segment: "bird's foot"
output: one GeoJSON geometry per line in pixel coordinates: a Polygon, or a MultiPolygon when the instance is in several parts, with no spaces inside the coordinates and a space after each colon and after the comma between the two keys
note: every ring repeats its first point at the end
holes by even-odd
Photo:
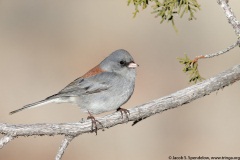
{"type": "Polygon", "coordinates": [[[129,110],[122,108],[118,108],[117,111],[121,111],[120,112],[123,120],[123,112],[125,114],[127,119],[129,120],[129,118],[128,113],[130,116],[130,114],[129,110]]]}
{"type": "Polygon", "coordinates": [[[97,123],[103,127],[101,128],[104,128],[101,122],[95,119],[96,118],[89,113],[90,114],[87,118],[87,119],[91,119],[92,123],[92,124],[91,128],[92,132],[95,132],[97,136],[97,129],[98,131],[97,123]]]}

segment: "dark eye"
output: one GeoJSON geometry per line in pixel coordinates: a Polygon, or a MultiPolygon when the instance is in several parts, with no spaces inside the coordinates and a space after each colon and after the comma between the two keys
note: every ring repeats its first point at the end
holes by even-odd
{"type": "Polygon", "coordinates": [[[126,61],[120,61],[120,63],[123,67],[124,66],[126,65],[126,61]]]}

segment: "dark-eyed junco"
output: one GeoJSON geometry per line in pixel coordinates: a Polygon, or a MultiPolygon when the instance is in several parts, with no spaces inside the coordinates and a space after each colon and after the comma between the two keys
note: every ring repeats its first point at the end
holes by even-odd
{"type": "Polygon", "coordinates": [[[85,112],[89,113],[88,119],[92,119],[92,130],[95,125],[95,132],[97,132],[97,127],[96,122],[101,123],[96,120],[92,115],[115,110],[119,111],[127,116],[128,110],[120,108],[124,103],[128,101],[132,94],[134,90],[136,73],[136,67],[138,66],[134,61],[131,55],[125,50],[121,49],[115,51],[107,57],[98,65],[92,69],[82,76],[73,81],[58,93],[48,97],[46,99],[30,104],[26,105],[21,108],[9,113],[13,114],[23,110],[32,108],[54,102],[57,103],[64,103],[66,102],[76,104],[85,112]]]}

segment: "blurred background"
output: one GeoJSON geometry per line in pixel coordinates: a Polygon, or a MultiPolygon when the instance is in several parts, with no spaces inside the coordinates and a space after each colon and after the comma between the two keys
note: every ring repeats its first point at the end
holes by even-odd
{"type": "MultiPolygon", "coordinates": [[[[29,103],[35,102],[55,93],[96,65],[113,51],[122,48],[128,50],[140,66],[137,71],[136,87],[133,96],[123,107],[128,108],[162,97],[189,86],[188,78],[182,71],[182,67],[175,57],[183,57],[185,52],[192,58],[198,55],[211,53],[221,50],[234,43],[237,38],[232,28],[228,23],[223,11],[216,1],[200,1],[201,9],[196,15],[197,20],[189,22],[186,17],[180,20],[176,19],[176,26],[180,32],[176,33],[170,24],[165,23],[160,26],[160,19],[155,18],[150,7],[133,18],[134,6],[127,6],[127,1],[117,0],[93,1],[37,0],[1,0],[0,5],[0,69],[1,81],[0,122],[15,124],[50,123],[76,122],[88,116],[80,111],[78,107],[68,104],[50,104],[43,107],[25,111],[11,116],[7,113],[29,103]]],[[[210,95],[183,106],[151,117],[132,127],[130,123],[116,126],[103,132],[99,131],[97,136],[93,134],[84,134],[74,139],[65,152],[63,160],[89,159],[144,160],[149,159],[153,160],[166,159],[170,156],[239,156],[240,136],[240,103],[239,98],[240,86],[238,82],[210,95]]],[[[17,138],[0,150],[0,160],[6,160],[23,159],[27,160],[54,159],[63,137],[59,136],[49,137],[39,137],[17,138]]],[[[199,67],[202,77],[209,78],[239,63],[240,56],[238,47],[226,54],[213,59],[200,60],[199,67]]],[[[239,0],[231,0],[230,4],[236,16],[240,20],[239,0]]]]}

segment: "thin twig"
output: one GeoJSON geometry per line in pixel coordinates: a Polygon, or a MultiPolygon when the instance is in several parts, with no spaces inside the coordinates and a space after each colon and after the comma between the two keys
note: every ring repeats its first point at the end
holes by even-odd
{"type": "Polygon", "coordinates": [[[215,53],[206,55],[203,57],[207,58],[211,58],[225,53],[229,51],[239,45],[240,45],[240,40],[237,41],[233,44],[225,49],[215,53]]]}
{"type": "Polygon", "coordinates": [[[60,146],[57,154],[55,158],[55,160],[60,160],[62,157],[65,151],[69,144],[75,137],[73,136],[65,136],[64,140],[62,141],[61,146],[60,146]]]}
{"type": "Polygon", "coordinates": [[[6,135],[0,139],[0,149],[4,147],[7,143],[14,139],[11,135],[6,135]]]}
{"type": "Polygon", "coordinates": [[[224,11],[228,21],[231,25],[233,28],[235,32],[238,37],[238,41],[237,41],[233,44],[225,49],[215,53],[206,55],[201,55],[196,57],[193,61],[193,63],[197,62],[200,59],[206,58],[210,58],[221,55],[229,51],[234,48],[238,45],[240,45],[240,39],[239,41],[240,35],[240,23],[237,19],[228,3],[228,1],[226,0],[217,0],[218,4],[221,6],[224,11]]]}
{"type": "Polygon", "coordinates": [[[193,61],[193,63],[197,62],[199,59],[208,58],[213,58],[213,57],[221,55],[228,52],[232,49],[235,48],[235,47],[240,45],[240,40],[239,38],[237,42],[236,40],[236,42],[225,49],[211,54],[197,56],[193,61]]]}

